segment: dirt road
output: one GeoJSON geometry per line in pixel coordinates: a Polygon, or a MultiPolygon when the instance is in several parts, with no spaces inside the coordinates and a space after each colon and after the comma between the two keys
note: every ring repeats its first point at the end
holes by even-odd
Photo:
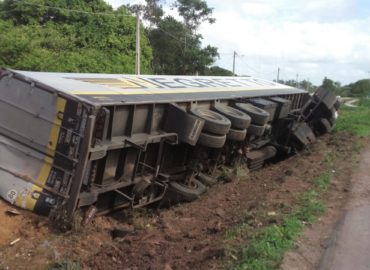
{"type": "Polygon", "coordinates": [[[370,146],[362,155],[361,160],[357,173],[353,176],[354,184],[350,192],[349,200],[343,216],[333,233],[330,240],[328,249],[325,252],[319,267],[320,270],[343,270],[347,269],[366,270],[370,269],[370,181],[370,146]]]}

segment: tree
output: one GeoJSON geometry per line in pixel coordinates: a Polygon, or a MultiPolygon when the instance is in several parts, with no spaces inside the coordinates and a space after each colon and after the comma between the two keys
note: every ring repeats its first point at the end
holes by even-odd
{"type": "Polygon", "coordinates": [[[342,87],[340,82],[336,81],[334,81],[326,77],[325,77],[321,86],[319,86],[325,89],[329,89],[328,90],[332,91],[338,95],[341,95],[343,91],[343,87],[342,87]]]}
{"type": "Polygon", "coordinates": [[[145,5],[138,5],[128,6],[129,9],[135,12],[139,10],[144,14],[143,19],[150,23],[146,29],[153,51],[153,69],[156,74],[175,74],[182,75],[203,74],[208,67],[213,64],[218,55],[217,48],[209,46],[202,47],[202,36],[196,33],[197,27],[204,21],[212,22],[215,21],[211,18],[212,10],[205,1],[197,0],[177,0],[173,6],[178,9],[179,15],[183,17],[183,21],[176,20],[175,18],[164,14],[161,0],[146,0],[145,5]]]}
{"type": "Polygon", "coordinates": [[[132,13],[138,11],[143,12],[144,19],[151,25],[141,32],[141,73],[174,74],[203,74],[218,56],[217,49],[209,45],[202,48],[202,36],[196,33],[196,28],[204,21],[213,22],[211,15],[213,10],[208,7],[204,0],[180,0],[176,1],[179,14],[183,17],[183,21],[165,15],[162,6],[162,0],[146,0],[145,5],[123,6],[115,10],[103,0],[0,0],[0,65],[18,69],[42,71],[87,72],[118,73],[133,73],[135,65],[135,49],[136,15],[132,13]]]}
{"type": "MultiPolygon", "coordinates": [[[[97,72],[112,73],[133,73],[135,65],[135,44],[136,18],[124,7],[114,10],[102,0],[32,0],[28,1],[12,0],[5,0],[0,6],[0,30],[2,34],[0,41],[0,65],[20,69],[43,71],[97,72]]],[[[152,51],[144,32],[142,30],[141,45],[142,59],[141,64],[143,72],[150,73],[151,69],[152,51]]]]}
{"type": "Polygon", "coordinates": [[[307,91],[312,92],[316,90],[316,88],[311,82],[307,80],[302,80],[304,81],[299,82],[299,88],[301,88],[307,91]]]}
{"type": "Polygon", "coordinates": [[[201,48],[201,35],[190,35],[185,38],[188,30],[184,24],[170,16],[166,16],[158,25],[158,27],[149,31],[149,37],[153,50],[154,61],[153,61],[154,71],[159,74],[169,74],[178,75],[203,73],[207,67],[214,62],[214,58],[218,56],[217,49],[208,45],[204,48],[201,48]]]}
{"type": "Polygon", "coordinates": [[[333,80],[329,79],[330,78],[325,77],[321,86],[322,88],[333,91],[334,92],[336,91],[336,87],[333,80]]]}
{"type": "Polygon", "coordinates": [[[162,0],[145,0],[145,4],[135,4],[133,5],[127,4],[126,7],[135,14],[139,12],[143,15],[143,19],[149,22],[151,26],[156,25],[160,22],[164,15],[164,12],[162,4],[161,5],[162,0]]]}
{"type": "Polygon", "coordinates": [[[212,16],[213,9],[208,7],[206,1],[202,0],[177,0],[174,5],[178,11],[180,16],[182,16],[187,27],[192,30],[196,30],[201,23],[206,21],[209,23],[214,23],[215,19],[212,16]]]}
{"type": "Polygon", "coordinates": [[[206,68],[204,71],[201,75],[212,76],[234,76],[233,72],[229,70],[222,68],[218,66],[212,66],[214,67],[206,68]]]}
{"type": "Polygon", "coordinates": [[[350,93],[352,96],[361,97],[370,96],[370,83],[369,79],[362,79],[364,80],[360,80],[354,83],[349,85],[350,89],[350,93]]]}

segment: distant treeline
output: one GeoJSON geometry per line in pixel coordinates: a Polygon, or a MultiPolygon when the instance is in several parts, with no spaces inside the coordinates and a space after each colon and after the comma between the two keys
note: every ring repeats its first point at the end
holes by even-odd
{"type": "Polygon", "coordinates": [[[363,79],[353,83],[346,85],[342,86],[340,82],[337,82],[325,77],[321,85],[317,87],[310,82],[306,80],[300,81],[298,82],[294,80],[289,80],[285,81],[283,80],[279,80],[279,84],[280,83],[304,89],[311,92],[315,91],[318,87],[322,87],[330,90],[335,92],[339,96],[362,97],[370,97],[370,79],[363,79]]]}

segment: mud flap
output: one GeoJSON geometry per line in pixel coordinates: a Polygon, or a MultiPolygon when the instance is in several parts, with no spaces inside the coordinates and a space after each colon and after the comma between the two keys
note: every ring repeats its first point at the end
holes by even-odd
{"type": "Polygon", "coordinates": [[[204,120],[201,119],[188,113],[175,104],[169,104],[168,106],[167,113],[164,126],[164,130],[167,132],[172,132],[177,133],[180,141],[187,143],[194,146],[197,142],[204,125],[204,120]]]}
{"type": "Polygon", "coordinates": [[[299,123],[294,130],[292,134],[295,140],[296,145],[298,149],[301,149],[308,145],[316,140],[316,138],[312,130],[308,125],[307,123],[299,123]]]}

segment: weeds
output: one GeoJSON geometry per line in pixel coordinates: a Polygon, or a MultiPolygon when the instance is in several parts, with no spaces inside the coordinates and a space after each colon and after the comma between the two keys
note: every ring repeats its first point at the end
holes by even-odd
{"type": "MultiPolygon", "coordinates": [[[[247,246],[238,252],[233,250],[233,258],[237,261],[227,267],[231,269],[256,270],[278,269],[283,258],[285,252],[293,247],[295,239],[299,236],[303,229],[305,224],[315,222],[320,215],[325,212],[325,206],[321,198],[322,193],[326,191],[330,185],[332,173],[330,168],[338,157],[338,153],[329,151],[325,155],[323,161],[328,171],[324,172],[313,180],[311,189],[299,196],[297,203],[293,210],[282,219],[279,223],[265,227],[256,232],[247,246]]],[[[353,108],[343,106],[336,126],[335,131],[346,131],[361,137],[370,136],[370,100],[360,100],[359,107],[353,108]]],[[[244,236],[248,234],[247,230],[252,229],[248,221],[243,220],[236,227],[227,232],[225,236],[229,239],[233,239],[244,236]]],[[[361,151],[362,145],[361,141],[354,141],[353,146],[354,156],[361,151]]]]}
{"type": "Polygon", "coordinates": [[[253,227],[253,221],[254,217],[253,216],[250,212],[246,212],[242,217],[239,224],[234,227],[226,232],[225,237],[228,240],[234,240],[234,239],[245,235],[249,233],[253,227]]]}
{"type": "Polygon", "coordinates": [[[241,223],[226,232],[225,237],[228,240],[233,240],[248,232],[248,231],[252,229],[252,228],[249,224],[241,223]]]}
{"type": "Polygon", "coordinates": [[[67,259],[59,263],[54,263],[47,268],[49,270],[78,270],[82,269],[79,262],[73,261],[67,259]]]}
{"type": "Polygon", "coordinates": [[[282,258],[282,251],[290,248],[294,245],[294,240],[298,235],[302,225],[297,219],[291,218],[286,218],[282,226],[273,225],[265,228],[259,237],[253,240],[247,248],[242,251],[242,258],[239,263],[234,269],[251,269],[255,270],[264,269],[272,269],[277,267],[282,258]]]}
{"type": "Polygon", "coordinates": [[[350,107],[342,106],[340,112],[340,116],[336,124],[335,131],[347,131],[362,137],[366,137],[370,135],[370,100],[366,99],[362,99],[364,100],[360,100],[358,107],[350,107]]]}
{"type": "Polygon", "coordinates": [[[301,203],[301,207],[294,213],[292,214],[300,221],[306,223],[311,223],[315,221],[316,221],[317,217],[324,212],[325,208],[323,203],[320,199],[320,193],[313,189],[307,192],[303,193],[300,199],[301,203]]]}
{"type": "Polygon", "coordinates": [[[330,177],[331,177],[329,173],[325,173],[327,174],[322,174],[322,175],[316,178],[315,178],[313,182],[315,187],[320,191],[324,191],[329,187],[330,183],[330,177]]]}
{"type": "MultiPolygon", "coordinates": [[[[235,269],[244,269],[259,270],[276,269],[280,264],[285,251],[292,248],[295,240],[300,234],[305,224],[314,222],[324,211],[324,205],[320,199],[320,192],[327,188],[330,182],[330,176],[326,174],[317,178],[315,187],[311,190],[302,194],[299,199],[299,207],[291,214],[285,217],[281,225],[276,225],[276,224],[265,227],[256,237],[252,239],[248,246],[241,251],[239,255],[239,259],[237,263],[230,268],[235,269]]],[[[237,228],[244,228],[241,225],[237,228]]]]}

